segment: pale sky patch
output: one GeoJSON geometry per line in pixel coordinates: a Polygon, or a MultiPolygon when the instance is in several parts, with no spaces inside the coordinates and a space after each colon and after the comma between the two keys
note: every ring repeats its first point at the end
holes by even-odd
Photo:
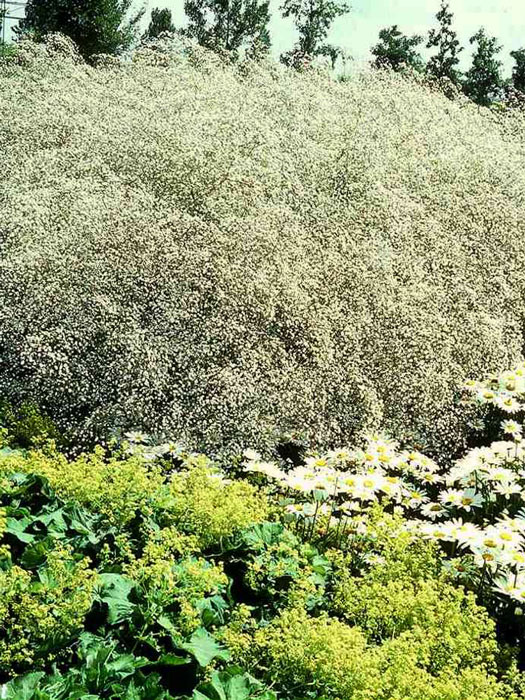
{"type": "MultiPolygon", "coordinates": [[[[439,8],[439,0],[351,0],[352,8],[348,14],[335,21],[329,36],[329,41],[342,47],[352,55],[356,64],[365,64],[371,59],[370,48],[377,42],[379,29],[396,23],[405,34],[422,34],[426,38],[430,27],[436,26],[435,15],[439,8]]],[[[525,45],[525,0],[451,0],[450,5],[454,15],[454,25],[461,43],[465,48],[461,55],[461,69],[467,69],[470,63],[471,49],[469,38],[483,25],[490,36],[496,36],[503,48],[499,58],[503,62],[505,75],[509,77],[513,61],[508,53],[525,45]]],[[[276,56],[292,47],[297,36],[291,19],[280,18],[279,7],[281,0],[271,0],[272,19],[270,25],[273,46],[272,53],[276,56]]],[[[148,23],[151,9],[155,7],[169,7],[172,11],[176,26],[184,26],[186,22],[183,0],[148,0],[144,26],[148,23]]],[[[428,52],[422,44],[422,54],[427,57],[428,52]]]]}
{"type": "MultiPolygon", "coordinates": [[[[352,9],[348,14],[335,21],[328,40],[350,52],[357,63],[366,63],[370,58],[370,48],[377,42],[380,29],[396,23],[405,34],[422,34],[426,39],[429,29],[436,24],[435,15],[439,8],[440,0],[351,0],[352,9]]],[[[509,51],[525,46],[525,0],[451,0],[450,5],[454,15],[454,23],[460,42],[466,49],[461,53],[463,70],[469,67],[471,50],[469,38],[483,25],[490,36],[496,36],[503,49],[500,55],[504,65],[506,74],[510,74],[513,61],[509,55],[509,51]]],[[[284,20],[279,15],[280,0],[271,3],[272,18],[270,26],[273,46],[273,52],[276,56],[293,46],[296,36],[292,19],[284,20]]],[[[172,11],[176,25],[184,25],[183,0],[150,0],[149,7],[169,7],[172,11]]],[[[425,56],[428,52],[423,48],[422,52],[425,56]]]]}

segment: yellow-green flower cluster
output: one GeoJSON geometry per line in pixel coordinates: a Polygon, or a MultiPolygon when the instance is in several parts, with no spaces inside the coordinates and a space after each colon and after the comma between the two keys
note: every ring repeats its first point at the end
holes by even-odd
{"type": "Polygon", "coordinates": [[[210,472],[208,468],[196,467],[186,472],[174,473],[169,484],[169,498],[166,502],[166,513],[178,530],[197,536],[200,547],[205,548],[213,545],[254,523],[264,521],[270,511],[265,495],[249,484],[243,481],[224,482],[224,478],[219,474],[210,472]]]}
{"type": "Polygon", "coordinates": [[[202,623],[200,604],[205,598],[225,592],[228,581],[221,564],[213,564],[200,557],[186,558],[176,562],[174,557],[160,557],[158,552],[147,546],[143,556],[124,569],[127,576],[138,584],[142,590],[154,615],[161,616],[166,609],[177,609],[176,626],[180,636],[190,636],[202,623]]]}
{"type": "MultiPolygon", "coordinates": [[[[6,530],[7,525],[7,521],[6,512],[4,508],[0,508],[0,541],[1,541],[6,530]]],[[[0,561],[5,558],[9,557],[9,546],[6,544],[0,544],[0,561]]]]}
{"type": "Polygon", "coordinates": [[[84,619],[92,604],[92,593],[97,573],[88,568],[88,560],[77,562],[72,558],[70,550],[58,546],[48,554],[46,566],[40,573],[38,578],[20,567],[14,566],[4,571],[0,570],[0,627],[3,631],[0,640],[0,668],[19,673],[37,668],[44,663],[55,659],[63,646],[71,642],[83,627],[84,619]]]}
{"type": "Polygon", "coordinates": [[[335,618],[324,615],[316,618],[308,617],[301,609],[286,610],[268,626],[250,634],[231,632],[226,637],[235,658],[250,668],[266,669],[266,677],[287,693],[299,688],[311,687],[320,696],[337,700],[391,700],[395,698],[406,700],[471,700],[475,697],[484,700],[518,700],[518,696],[498,681],[485,665],[486,654],[476,660],[470,650],[458,643],[452,659],[452,671],[448,670],[445,656],[451,649],[440,648],[440,640],[455,643],[447,633],[415,627],[415,634],[398,635],[379,645],[370,645],[359,628],[350,626],[335,618]]]}
{"type": "Polygon", "coordinates": [[[147,515],[152,510],[152,501],[164,482],[160,467],[145,464],[139,459],[130,458],[119,460],[106,458],[104,448],[96,448],[92,453],[83,455],[73,460],[68,460],[63,454],[38,451],[30,452],[27,457],[18,455],[4,457],[0,461],[0,474],[18,470],[27,473],[33,473],[46,478],[58,495],[66,499],[74,500],[95,512],[103,514],[110,522],[121,526],[133,519],[138,512],[147,515]]]}

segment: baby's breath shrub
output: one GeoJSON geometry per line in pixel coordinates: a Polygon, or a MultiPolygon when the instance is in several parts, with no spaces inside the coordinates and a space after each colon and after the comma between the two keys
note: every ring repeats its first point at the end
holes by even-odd
{"type": "Polygon", "coordinates": [[[38,571],[37,576],[15,565],[0,572],[0,668],[1,672],[18,673],[37,668],[44,663],[57,659],[62,648],[73,641],[82,628],[85,617],[91,606],[96,573],[88,568],[88,560],[75,561],[70,550],[58,546],[48,553],[46,566],[38,571]]]}
{"type": "Polygon", "coordinates": [[[71,49],[55,37],[46,45],[20,44],[16,57],[0,74],[0,196],[0,393],[11,400],[31,399],[48,407],[61,430],[73,430],[86,443],[119,423],[185,438],[192,449],[216,450],[269,444],[281,430],[303,430],[311,442],[346,444],[354,432],[381,424],[401,439],[414,437],[453,452],[464,435],[464,416],[454,405],[455,387],[465,378],[509,365],[520,351],[525,292],[524,135],[522,115],[497,117],[390,72],[362,73],[341,84],[316,69],[298,73],[268,62],[244,72],[201,50],[166,52],[145,49],[130,62],[96,68],[80,64],[71,49]]]}
{"type": "Polygon", "coordinates": [[[241,481],[224,482],[219,476],[202,467],[195,467],[186,472],[174,474],[169,484],[169,498],[165,504],[166,512],[176,528],[184,533],[197,536],[200,547],[206,548],[218,545],[225,539],[253,524],[264,521],[268,517],[269,506],[265,495],[247,482],[241,481]]]}

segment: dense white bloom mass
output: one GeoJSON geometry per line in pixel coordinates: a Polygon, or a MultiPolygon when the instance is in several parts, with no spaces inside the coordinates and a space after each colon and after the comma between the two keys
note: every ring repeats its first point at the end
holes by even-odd
{"type": "Polygon", "coordinates": [[[85,435],[110,426],[168,432],[198,449],[251,445],[261,450],[278,430],[305,430],[311,443],[346,444],[356,430],[383,427],[401,440],[423,436],[444,451],[458,443],[463,429],[461,409],[454,408],[454,392],[463,378],[499,370],[519,357],[525,294],[525,183],[523,118],[495,116],[387,72],[357,75],[343,84],[316,70],[297,74],[273,64],[229,66],[202,50],[140,50],[131,62],[100,60],[96,68],[84,66],[56,36],[46,47],[23,43],[15,63],[0,65],[0,393],[14,398],[32,396],[64,426],[74,426],[85,435]]]}

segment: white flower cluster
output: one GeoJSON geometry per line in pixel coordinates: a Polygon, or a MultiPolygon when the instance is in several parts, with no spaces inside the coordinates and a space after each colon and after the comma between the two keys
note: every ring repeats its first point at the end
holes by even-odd
{"type": "Polygon", "coordinates": [[[344,444],[361,430],[385,429],[411,445],[425,439],[445,453],[461,443],[466,420],[453,401],[462,378],[510,364],[519,355],[525,294],[525,203],[524,132],[518,115],[500,122],[471,105],[463,106],[395,74],[357,73],[341,84],[316,69],[299,74],[269,61],[233,67],[209,54],[165,48],[142,47],[132,60],[86,67],[56,38],[47,47],[24,43],[15,62],[0,68],[0,394],[9,399],[32,398],[64,428],[87,440],[117,425],[176,435],[193,449],[234,451],[250,443],[262,451],[280,431],[303,430],[311,444],[344,444]]]}
{"type": "MultiPolygon", "coordinates": [[[[467,380],[463,386],[470,395],[470,401],[480,404],[490,404],[509,414],[514,414],[525,409],[525,361],[510,370],[504,371],[498,374],[492,375],[484,380],[467,380]]],[[[521,426],[510,420],[503,425],[505,433],[514,434],[519,437],[522,432],[521,426]]]]}
{"type": "Polygon", "coordinates": [[[262,461],[258,453],[248,449],[244,454],[244,471],[264,474],[291,502],[286,505],[287,514],[299,523],[306,523],[313,535],[317,524],[322,529],[346,533],[365,533],[367,529],[367,512],[370,505],[378,501],[392,506],[394,512],[405,517],[405,526],[416,535],[444,543],[453,543],[453,552],[468,556],[499,592],[525,603],[525,466],[525,443],[521,439],[522,425],[505,421],[504,430],[512,432],[513,440],[495,442],[489,447],[472,449],[450,469],[444,471],[435,462],[419,452],[398,449],[398,443],[378,435],[371,436],[363,450],[339,450],[308,458],[303,466],[286,471],[275,463],[262,461]],[[321,523],[321,516],[328,516],[328,525],[321,523]]]}

